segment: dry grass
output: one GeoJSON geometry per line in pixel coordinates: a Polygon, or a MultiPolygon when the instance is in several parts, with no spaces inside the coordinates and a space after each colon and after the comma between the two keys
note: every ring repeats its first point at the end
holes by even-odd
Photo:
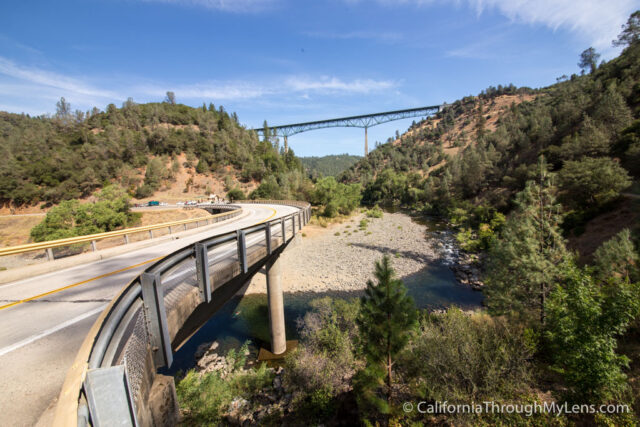
{"type": "MultiPolygon", "coordinates": [[[[6,216],[0,218],[0,247],[14,246],[29,243],[30,239],[30,230],[44,219],[44,216],[6,216]]],[[[168,222],[194,218],[205,217],[210,215],[206,210],[200,209],[171,209],[146,212],[142,212],[141,222],[137,225],[144,226],[158,224],[168,222]]],[[[159,236],[167,233],[159,232],[153,234],[159,236]]],[[[118,242],[123,238],[119,237],[118,242]]]]}
{"type": "Polygon", "coordinates": [[[14,216],[10,217],[0,217],[0,246],[5,247],[18,245],[28,243],[31,229],[40,222],[41,222],[44,216],[14,216]]]}

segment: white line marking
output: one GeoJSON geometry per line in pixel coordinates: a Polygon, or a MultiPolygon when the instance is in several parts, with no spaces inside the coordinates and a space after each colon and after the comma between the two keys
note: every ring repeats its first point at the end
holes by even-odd
{"type": "Polygon", "coordinates": [[[104,310],[107,305],[106,303],[98,308],[68,320],[54,327],[20,341],[12,345],[0,349],[0,356],[4,355],[52,334],[92,316],[99,313],[104,310]]]}

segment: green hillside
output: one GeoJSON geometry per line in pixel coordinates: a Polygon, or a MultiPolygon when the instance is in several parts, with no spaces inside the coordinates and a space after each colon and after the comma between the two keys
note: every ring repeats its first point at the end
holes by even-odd
{"type": "Polygon", "coordinates": [[[32,204],[39,202],[58,203],[63,200],[83,198],[109,183],[118,183],[133,195],[144,197],[150,196],[183,165],[178,164],[177,155],[185,152],[199,175],[214,172],[233,175],[246,182],[260,183],[269,179],[270,186],[259,194],[268,195],[268,188],[277,188],[277,195],[286,198],[302,197],[299,190],[304,180],[302,165],[293,152],[281,153],[269,142],[259,141],[256,134],[241,127],[235,114],[229,114],[221,107],[217,109],[212,105],[195,108],[170,102],[137,104],[130,99],[119,109],[111,103],[103,113],[96,108],[86,113],[78,111],[72,114],[70,105],[61,98],[55,115],[38,117],[0,112],[0,202],[18,205],[32,204]]]}
{"type": "Polygon", "coordinates": [[[300,159],[309,177],[313,179],[323,176],[337,176],[363,158],[359,156],[350,155],[345,153],[340,155],[330,155],[319,157],[314,156],[308,157],[301,157],[300,159]]]}
{"type": "Polygon", "coordinates": [[[535,91],[510,87],[490,88],[477,97],[469,97],[452,104],[434,118],[417,124],[396,143],[386,143],[341,175],[342,182],[360,182],[364,184],[363,203],[399,204],[452,217],[456,209],[469,210],[481,206],[505,212],[512,208],[514,195],[523,189],[526,183],[540,174],[539,159],[543,156],[553,177],[554,188],[562,204],[566,230],[573,230],[580,233],[587,221],[604,212],[617,209],[622,201],[621,196],[640,175],[640,43],[633,43],[616,58],[593,68],[590,73],[559,78],[557,84],[535,91]],[[506,94],[529,95],[531,99],[488,114],[492,104],[506,94]],[[464,125],[471,130],[466,136],[471,142],[467,144],[450,138],[453,128],[459,129],[464,125]],[[460,145],[458,154],[447,154],[451,149],[460,145]],[[493,119],[492,128],[486,125],[493,119]]]}

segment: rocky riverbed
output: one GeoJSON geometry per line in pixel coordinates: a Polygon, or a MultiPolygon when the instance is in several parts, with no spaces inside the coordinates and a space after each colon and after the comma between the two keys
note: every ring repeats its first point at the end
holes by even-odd
{"type": "MultiPolygon", "coordinates": [[[[452,269],[460,282],[471,286],[475,289],[481,289],[480,272],[477,266],[477,259],[458,250],[453,235],[448,231],[429,231],[425,225],[420,224],[404,213],[385,213],[383,218],[368,218],[363,214],[359,214],[340,224],[332,224],[326,228],[308,224],[304,230],[305,236],[299,241],[291,245],[282,255],[285,266],[283,276],[284,292],[311,292],[360,291],[365,289],[367,280],[373,278],[374,262],[386,254],[391,257],[393,267],[398,277],[402,278],[418,272],[431,263],[444,263],[452,269]],[[363,220],[367,221],[364,227],[360,225],[363,220]]],[[[247,289],[246,294],[266,292],[265,276],[258,273],[247,289]]]]}
{"type": "MultiPolygon", "coordinates": [[[[363,214],[359,214],[340,224],[333,224],[325,228],[309,225],[304,230],[306,236],[283,253],[283,260],[286,266],[283,276],[284,292],[293,292],[357,291],[364,289],[368,278],[373,278],[374,261],[381,259],[385,253],[391,257],[393,267],[400,278],[419,271],[428,263],[437,262],[441,257],[433,244],[433,240],[426,238],[426,227],[415,222],[407,215],[399,213],[385,213],[383,218],[368,218],[363,214]],[[362,220],[367,220],[366,227],[359,227],[362,220]]],[[[248,288],[247,293],[264,293],[266,288],[264,275],[258,275],[248,288]]]]}

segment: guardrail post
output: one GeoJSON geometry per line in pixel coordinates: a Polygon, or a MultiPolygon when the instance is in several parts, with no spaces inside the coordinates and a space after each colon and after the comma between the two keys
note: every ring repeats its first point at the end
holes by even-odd
{"type": "Polygon", "coordinates": [[[286,234],[285,219],[283,218],[282,217],[281,222],[282,232],[283,244],[286,243],[286,234]]]}
{"type": "Polygon", "coordinates": [[[172,232],[172,228],[170,225],[168,228],[168,232],[171,236],[172,232]]]}
{"type": "Polygon", "coordinates": [[[154,360],[156,367],[171,366],[173,358],[167,320],[160,274],[143,273],[141,276],[141,284],[143,303],[145,310],[147,320],[149,323],[149,330],[153,352],[154,360]]]}
{"type": "Polygon", "coordinates": [[[203,301],[207,303],[211,302],[211,286],[209,268],[207,245],[200,243],[196,243],[195,246],[196,264],[197,278],[201,296],[203,301]]]}
{"type": "Polygon", "coordinates": [[[130,388],[125,365],[118,365],[109,367],[88,370],[83,386],[86,393],[91,417],[92,426],[138,426],[133,399],[130,388]]]}
{"type": "Polygon", "coordinates": [[[124,240],[125,244],[129,244],[129,237],[126,233],[124,236],[124,240]]]}
{"type": "Polygon", "coordinates": [[[272,223],[268,222],[265,227],[265,234],[267,251],[268,255],[271,255],[272,251],[271,242],[271,224],[272,223]]]}
{"type": "Polygon", "coordinates": [[[52,249],[53,248],[47,248],[46,251],[48,261],[53,261],[54,259],[54,255],[52,249]]]}
{"type": "Polygon", "coordinates": [[[292,226],[292,237],[295,237],[296,230],[296,226],[295,215],[293,215],[291,216],[292,226]]]}
{"type": "Polygon", "coordinates": [[[151,230],[149,230],[149,238],[152,239],[153,237],[153,231],[151,230]]]}
{"type": "Polygon", "coordinates": [[[187,229],[187,224],[185,224],[187,223],[183,224],[184,231],[188,230],[187,229]]]}
{"type": "Polygon", "coordinates": [[[96,242],[97,241],[93,240],[91,242],[92,249],[94,252],[97,251],[97,247],[96,242]]]}
{"type": "Polygon", "coordinates": [[[237,240],[238,258],[240,262],[243,274],[248,272],[247,258],[246,243],[246,234],[244,230],[237,230],[237,240]]]}

